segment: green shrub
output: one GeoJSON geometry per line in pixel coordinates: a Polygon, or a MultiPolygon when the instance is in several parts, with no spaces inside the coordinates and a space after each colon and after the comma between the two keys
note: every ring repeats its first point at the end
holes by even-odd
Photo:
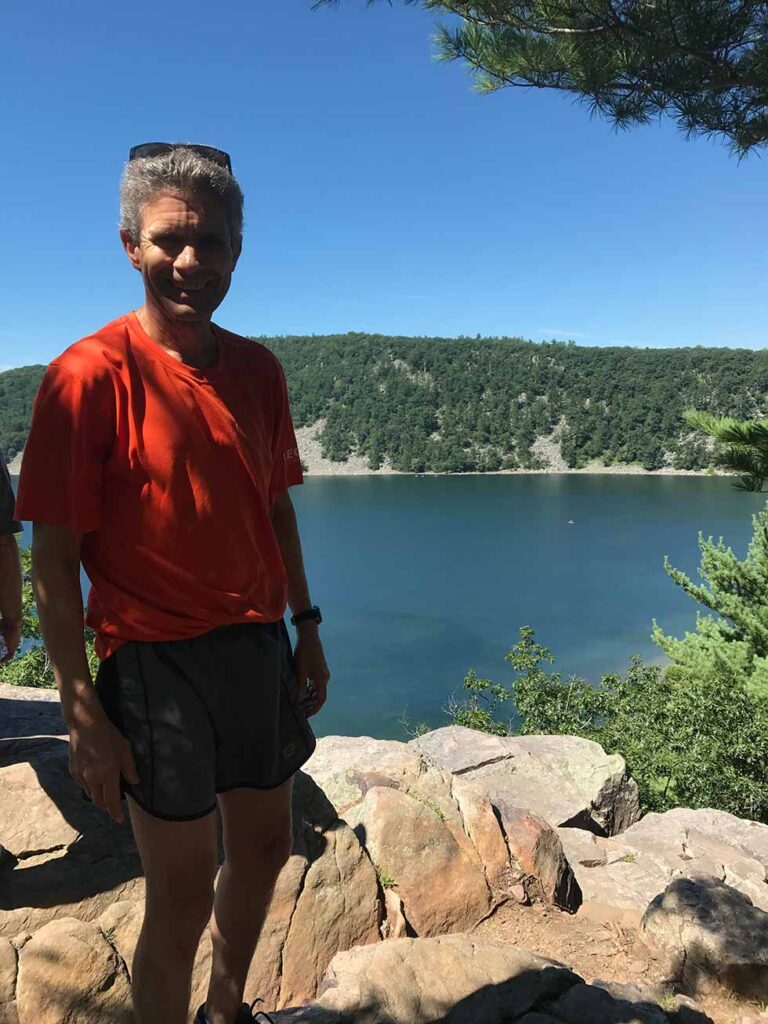
{"type": "MultiPolygon", "coordinates": [[[[0,681],[12,685],[45,688],[55,688],[56,684],[50,660],[43,644],[39,621],[37,614],[31,580],[31,552],[23,547],[20,551],[23,584],[22,589],[22,638],[21,653],[8,663],[0,667],[0,681]]],[[[86,651],[91,672],[94,678],[99,662],[94,649],[95,633],[91,630],[85,627],[86,651]]]]}

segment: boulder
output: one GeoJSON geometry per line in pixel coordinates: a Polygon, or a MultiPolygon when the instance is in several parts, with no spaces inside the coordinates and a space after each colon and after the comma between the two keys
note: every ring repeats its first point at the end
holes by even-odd
{"type": "Polygon", "coordinates": [[[64,917],[43,926],[23,947],[20,952],[16,999],[20,1024],[99,1024],[129,1024],[132,1020],[130,986],[125,965],[96,925],[71,918],[64,917]]]}
{"type": "Polygon", "coordinates": [[[622,831],[640,818],[637,785],[629,778],[624,760],[618,755],[608,755],[595,742],[571,736],[530,736],[498,737],[458,726],[448,726],[416,738],[408,744],[431,764],[479,783],[494,804],[499,800],[535,811],[554,827],[566,825],[585,828],[604,835],[622,831]]]}
{"type": "Polygon", "coordinates": [[[527,879],[538,887],[538,894],[545,902],[575,912],[581,904],[581,893],[572,870],[565,856],[558,833],[541,817],[531,811],[508,805],[505,801],[498,800],[497,809],[512,859],[523,871],[527,879]]]}
{"type": "Polygon", "coordinates": [[[667,971],[672,979],[678,979],[693,992],[708,988],[714,981],[741,996],[764,1001],[768,1000],[768,913],[756,907],[747,896],[716,878],[678,878],[651,902],[642,920],[641,934],[644,940],[665,955],[667,971]]]}
{"type": "Polygon", "coordinates": [[[34,931],[48,921],[61,915],[91,920],[99,916],[114,900],[143,897],[143,879],[127,813],[120,826],[84,798],[83,792],[68,773],[68,741],[51,737],[8,740],[0,744],[0,844],[8,853],[0,877],[0,934],[10,938],[22,931],[34,931]]]}
{"type": "Polygon", "coordinates": [[[645,1002],[637,1003],[615,998],[603,988],[585,984],[579,984],[571,987],[551,1005],[550,1011],[557,1021],[561,1021],[565,1024],[642,1024],[668,1024],[668,1018],[659,1006],[645,1002]]]}
{"type": "Polygon", "coordinates": [[[339,820],[324,832],[325,848],[320,856],[309,865],[294,911],[282,953],[280,1005],[290,1005],[312,997],[336,952],[379,941],[382,910],[376,873],[368,856],[347,824],[339,820]]]}
{"type": "Polygon", "coordinates": [[[491,895],[481,866],[456,838],[441,812],[420,800],[394,789],[376,786],[368,791],[362,801],[347,812],[347,820],[376,867],[382,885],[392,885],[402,901],[406,920],[417,935],[430,936],[473,927],[488,913],[491,906],[491,895]]]}
{"type": "Polygon", "coordinates": [[[15,1001],[17,966],[18,955],[16,950],[7,938],[0,938],[0,1024],[19,1024],[15,1001]]]}
{"type": "Polygon", "coordinates": [[[676,878],[714,876],[748,896],[756,906],[768,912],[768,826],[746,821],[720,811],[678,809],[661,814],[651,813],[619,836],[607,838],[595,837],[576,829],[559,829],[558,833],[583,895],[582,913],[602,920],[611,919],[633,926],[638,925],[649,903],[676,878]]]}
{"type": "Polygon", "coordinates": [[[421,774],[422,766],[420,755],[403,742],[380,740],[365,736],[359,737],[327,736],[318,739],[315,751],[302,770],[314,780],[341,816],[350,807],[361,800],[369,788],[375,785],[405,788],[421,774]]]}
{"type": "MultiPolygon", "coordinates": [[[[337,955],[331,963],[314,1010],[325,1011],[328,1020],[361,1024],[431,1024],[437,1020],[452,1024],[506,1024],[546,1000],[554,999],[581,979],[556,962],[529,952],[518,950],[504,942],[478,942],[470,936],[457,934],[429,939],[397,939],[337,955]]],[[[317,1019],[308,1013],[306,1020],[317,1019]]]]}
{"type": "MultiPolygon", "coordinates": [[[[143,900],[122,900],[110,905],[99,918],[97,923],[105,936],[124,962],[130,978],[133,972],[133,959],[144,916],[143,900]]],[[[207,927],[203,933],[196,955],[193,972],[190,1009],[194,1012],[205,999],[209,982],[212,949],[210,932],[207,927]]]]}
{"type": "Polygon", "coordinates": [[[336,953],[355,945],[377,942],[381,936],[383,909],[377,877],[368,857],[349,826],[338,818],[332,805],[310,777],[301,772],[295,777],[293,807],[293,851],[278,879],[265,924],[258,942],[246,986],[246,998],[263,1000],[258,1006],[267,1010],[314,998],[319,981],[336,953]]]}

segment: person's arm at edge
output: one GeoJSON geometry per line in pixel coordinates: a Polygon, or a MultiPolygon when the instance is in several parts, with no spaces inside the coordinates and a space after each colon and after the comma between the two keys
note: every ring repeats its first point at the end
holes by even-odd
{"type": "MultiPolygon", "coordinates": [[[[270,509],[270,516],[286,570],[288,582],[288,604],[294,614],[312,607],[295,511],[288,490],[276,494],[270,509]]],[[[296,626],[297,638],[294,655],[300,690],[309,717],[316,714],[325,703],[330,675],[326,662],[320,637],[318,624],[311,620],[300,623],[296,626]],[[314,700],[307,700],[307,684],[310,679],[314,686],[314,700]]]]}
{"type": "Polygon", "coordinates": [[[81,535],[64,526],[34,523],[32,549],[32,580],[43,639],[52,665],[61,700],[62,713],[70,734],[69,765],[72,776],[89,794],[94,804],[105,810],[118,822],[122,821],[119,788],[120,773],[132,784],[138,781],[129,743],[109,720],[94,688],[89,669],[85,647],[82,598],[79,579],[81,535]]]}
{"type": "Polygon", "coordinates": [[[11,532],[0,534],[0,632],[8,652],[0,661],[0,665],[10,661],[19,646],[21,635],[22,603],[22,579],[18,547],[15,535],[11,532]]]}

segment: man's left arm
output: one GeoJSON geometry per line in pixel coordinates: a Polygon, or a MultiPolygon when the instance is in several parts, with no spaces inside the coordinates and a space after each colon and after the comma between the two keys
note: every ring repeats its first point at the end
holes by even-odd
{"type": "MultiPolygon", "coordinates": [[[[270,516],[286,570],[288,582],[288,603],[294,614],[311,608],[311,601],[305,571],[296,515],[288,490],[276,494],[270,510],[270,516]]],[[[301,696],[307,715],[312,716],[320,710],[325,702],[330,674],[327,666],[317,623],[310,620],[296,624],[297,638],[294,653],[294,658],[301,696]]]]}
{"type": "Polygon", "coordinates": [[[5,655],[0,649],[0,664],[7,662],[13,657],[19,645],[21,637],[22,603],[22,580],[19,555],[15,534],[21,531],[21,524],[14,519],[14,497],[8,472],[4,459],[0,453],[0,634],[5,646],[5,655]]]}

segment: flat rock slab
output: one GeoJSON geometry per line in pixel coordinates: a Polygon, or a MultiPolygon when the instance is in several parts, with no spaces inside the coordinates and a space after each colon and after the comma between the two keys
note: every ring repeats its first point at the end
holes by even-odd
{"type": "Polygon", "coordinates": [[[33,931],[55,917],[64,915],[89,920],[99,916],[112,901],[132,895],[143,895],[141,867],[127,816],[121,825],[83,798],[83,791],[70,776],[68,765],[68,741],[56,738],[20,738],[0,743],[0,844],[8,853],[0,875],[0,934],[11,938],[23,930],[33,931]]]}
{"type": "Polygon", "coordinates": [[[59,694],[56,689],[25,687],[17,687],[4,683],[0,683],[0,737],[11,738],[34,736],[66,736],[68,732],[61,713],[59,694]]]}
{"type": "Polygon", "coordinates": [[[505,1024],[547,999],[554,999],[581,980],[574,973],[556,962],[529,952],[518,950],[503,942],[478,942],[465,934],[427,939],[400,939],[352,950],[334,957],[317,1002],[317,1009],[336,1015],[335,1019],[356,1024],[432,1024],[438,1020],[447,1024],[505,1024]]]}
{"type": "Polygon", "coordinates": [[[493,802],[499,800],[535,811],[555,827],[567,825],[589,829],[601,834],[611,834],[622,831],[640,818],[637,785],[629,778],[624,760],[618,755],[607,755],[597,743],[576,737],[562,736],[531,736],[497,737],[459,726],[450,726],[430,732],[411,741],[409,745],[429,762],[445,770],[478,782],[493,802]]]}
{"type": "Polygon", "coordinates": [[[714,876],[746,895],[758,907],[768,912],[768,826],[743,820],[721,811],[678,809],[661,814],[651,813],[620,835],[607,838],[596,837],[583,830],[560,828],[558,833],[583,895],[582,913],[598,918],[610,918],[637,926],[649,903],[675,879],[714,876]]]}

